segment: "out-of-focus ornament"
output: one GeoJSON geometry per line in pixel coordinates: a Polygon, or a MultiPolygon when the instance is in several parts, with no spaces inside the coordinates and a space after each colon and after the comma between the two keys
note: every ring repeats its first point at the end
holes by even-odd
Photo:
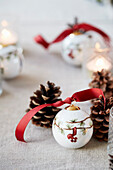
{"type": "MultiPolygon", "coordinates": [[[[85,31],[81,29],[72,33],[63,40],[62,45],[62,55],[65,61],[69,63],[70,64],[77,66],[81,66],[82,64],[84,54],[84,50],[85,51],[88,44],[87,44],[89,39],[93,37],[84,32],[85,31]]],[[[78,24],[78,20],[76,17],[75,20],[74,24],[73,24],[69,24],[67,25],[71,28],[73,28],[73,26],[78,24]]]]}
{"type": "Polygon", "coordinates": [[[92,47],[94,48],[93,44],[94,46],[93,38],[95,38],[93,34],[94,33],[96,33],[96,35],[100,35],[101,38],[103,42],[109,46],[110,44],[110,37],[104,32],[98,28],[86,23],[78,23],[76,17],[75,19],[75,23],[73,24],[68,24],[69,27],[65,30],[59,35],[51,42],[47,42],[41,35],[39,35],[34,38],[35,42],[41,45],[45,48],[49,48],[50,45],[63,41],[62,46],[62,55],[64,59],[65,60],[69,63],[76,66],[80,66],[82,65],[82,61],[85,55],[86,55],[86,51],[87,51],[92,47]]]}
{"type": "Polygon", "coordinates": [[[93,132],[93,125],[92,121],[87,113],[81,110],[80,109],[79,107],[72,105],[69,106],[59,112],[56,116],[53,121],[52,129],[53,135],[56,141],[61,145],[67,148],[78,148],[82,147],[88,143],[92,136],[93,132]]]}
{"type": "Polygon", "coordinates": [[[74,32],[76,33],[73,33],[68,36],[63,40],[62,45],[62,55],[65,61],[69,63],[70,64],[77,66],[81,66],[82,64],[83,58],[85,54],[85,50],[87,50],[88,44],[91,38],[91,36],[86,33],[74,32]]]}
{"type": "Polygon", "coordinates": [[[22,69],[23,63],[23,50],[21,48],[14,46],[10,46],[2,48],[1,47],[0,54],[0,59],[1,65],[3,72],[3,78],[7,79],[11,79],[17,77],[20,73],[22,69]]]}

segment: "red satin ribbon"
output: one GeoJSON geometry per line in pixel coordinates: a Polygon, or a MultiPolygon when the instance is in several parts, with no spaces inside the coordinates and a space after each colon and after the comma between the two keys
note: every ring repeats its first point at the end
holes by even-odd
{"type": "Polygon", "coordinates": [[[65,38],[72,33],[76,31],[79,31],[81,29],[86,32],[88,31],[92,31],[96,32],[102,36],[105,42],[109,47],[110,45],[110,37],[104,32],[96,27],[93,26],[85,23],[80,23],[82,24],[76,24],[71,28],[69,28],[65,30],[57,37],[51,42],[50,43],[45,40],[41,35],[38,35],[34,38],[35,42],[41,45],[45,48],[47,48],[51,45],[55,43],[57,43],[61,41],[65,38]]]}
{"type": "Polygon", "coordinates": [[[96,98],[98,98],[101,94],[104,98],[104,102],[105,100],[105,98],[102,90],[97,88],[91,88],[93,89],[88,89],[83,91],[77,92],[72,95],[72,97],[69,97],[67,98],[63,101],[59,101],[55,103],[50,104],[46,104],[40,105],[31,110],[23,116],[23,117],[18,124],[16,128],[15,135],[17,139],[18,140],[24,142],[25,142],[24,137],[24,133],[27,126],[32,117],[39,111],[44,108],[50,106],[58,107],[63,105],[64,104],[69,103],[67,104],[71,104],[71,102],[75,100],[76,102],[80,102],[90,100],[96,98]]]}

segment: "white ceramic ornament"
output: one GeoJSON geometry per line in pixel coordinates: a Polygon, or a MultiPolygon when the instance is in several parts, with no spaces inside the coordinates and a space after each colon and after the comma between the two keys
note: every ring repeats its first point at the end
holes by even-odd
{"type": "Polygon", "coordinates": [[[90,39],[90,35],[89,37],[87,33],[83,34],[78,34],[78,36],[75,32],[75,34],[73,33],[71,34],[64,39],[62,45],[62,55],[65,61],[69,63],[70,64],[77,66],[81,66],[82,64],[83,58],[85,54],[85,51],[87,47],[90,42],[89,43],[90,39]]]}
{"type": "Polygon", "coordinates": [[[22,69],[23,63],[23,51],[22,49],[15,46],[7,46],[9,47],[5,47],[0,50],[0,59],[1,65],[3,72],[3,78],[6,79],[11,79],[17,77],[20,73],[22,69]]]}
{"type": "Polygon", "coordinates": [[[64,147],[69,148],[78,148],[82,147],[88,143],[92,136],[93,132],[93,125],[92,121],[87,113],[81,110],[75,110],[76,108],[77,107],[72,105],[66,109],[61,110],[56,116],[53,121],[52,129],[53,135],[55,139],[58,143],[64,147]]]}

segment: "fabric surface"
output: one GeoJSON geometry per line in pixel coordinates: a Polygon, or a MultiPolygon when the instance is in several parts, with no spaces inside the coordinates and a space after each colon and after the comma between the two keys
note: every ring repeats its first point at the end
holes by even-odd
{"type": "MultiPolygon", "coordinates": [[[[0,169],[40,169],[38,170],[48,169],[52,170],[53,169],[67,169],[65,170],[72,169],[107,169],[108,164],[107,157],[106,143],[101,143],[93,139],[84,147],[80,149],[74,150],[65,149],[57,144],[53,137],[50,129],[45,129],[29,124],[26,135],[26,139],[30,143],[22,143],[15,140],[14,132],[16,125],[24,114],[27,107],[29,103],[29,98],[38,87],[40,83],[45,84],[47,80],[50,80],[61,86],[63,91],[62,96],[64,98],[72,95],[76,91],[87,88],[84,84],[84,80],[82,74],[82,70],[79,68],[75,68],[65,63],[59,55],[46,52],[41,49],[41,47],[39,52],[39,47],[35,46],[35,47],[31,44],[27,45],[28,52],[25,50],[25,63],[23,72],[20,76],[13,80],[5,81],[3,84],[4,90],[3,94],[0,98],[0,161],[0,169]]],[[[89,111],[89,103],[86,102],[86,105],[84,102],[82,108],[87,111],[87,108],[89,111]]]]}
{"type": "MultiPolygon", "coordinates": [[[[104,21],[103,19],[101,22],[96,18],[93,12],[92,18],[95,20],[90,19],[91,15],[90,15],[85,11],[91,10],[91,8],[87,6],[89,2],[87,0],[86,6],[86,10],[84,9],[84,5],[79,4],[79,2],[83,2],[82,0],[78,1],[70,0],[72,1],[57,1],[53,6],[53,1],[49,0],[48,3],[45,1],[39,0],[41,1],[32,0],[34,1],[21,1],[10,0],[11,4],[5,0],[1,2],[0,9],[0,14],[5,12],[10,14],[13,10],[14,15],[19,15],[22,20],[21,24],[17,21],[19,32],[20,45],[23,47],[25,57],[24,68],[20,76],[12,80],[8,80],[3,82],[4,91],[0,99],[0,170],[32,170],[80,170],[108,170],[107,143],[101,143],[94,139],[93,139],[83,148],[74,150],[61,147],[55,140],[52,135],[51,129],[46,129],[34,126],[30,123],[26,131],[25,135],[25,139],[30,142],[26,143],[22,143],[17,141],[14,135],[14,132],[17,124],[22,117],[25,113],[25,111],[28,107],[29,102],[29,98],[35,90],[39,88],[40,83],[45,84],[48,80],[52,81],[57,85],[61,86],[62,92],[62,98],[64,99],[67,97],[72,95],[76,91],[84,89],[88,87],[88,82],[84,78],[84,72],[81,68],[77,68],[67,64],[61,56],[61,44],[55,45],[52,46],[49,51],[45,51],[42,47],[34,43],[33,38],[38,33],[43,33],[47,40],[51,40],[66,27],[64,23],[69,22],[69,19],[78,14],[82,20],[81,12],[80,11],[83,11],[83,17],[87,19],[83,21],[90,21],[93,25],[95,21],[95,26],[98,26],[111,35],[112,35],[112,25],[110,22],[108,25],[108,20],[104,21]],[[44,7],[45,13],[41,10],[44,4],[46,2],[44,7]],[[73,3],[77,1],[77,6],[75,3],[75,10],[73,3]],[[67,10],[70,3],[70,7],[68,13],[67,10]],[[46,7],[52,10],[46,10],[46,7]],[[81,5],[81,10],[78,10],[81,5]],[[48,12],[48,20],[47,15],[45,16],[48,12]],[[56,6],[57,8],[59,11],[56,10],[56,6]]],[[[90,102],[80,103],[81,108],[86,111],[90,113],[90,102]]],[[[103,18],[103,12],[102,15],[103,18]]]]}

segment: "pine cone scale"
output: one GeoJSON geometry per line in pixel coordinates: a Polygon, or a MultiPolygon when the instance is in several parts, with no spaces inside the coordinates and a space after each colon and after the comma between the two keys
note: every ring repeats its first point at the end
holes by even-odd
{"type": "Polygon", "coordinates": [[[107,123],[103,122],[103,126],[108,128],[109,127],[109,123],[107,123]]]}
{"type": "Polygon", "coordinates": [[[95,138],[96,137],[100,139],[102,139],[104,136],[104,134],[98,132],[98,133],[95,134],[95,138]]]}
{"type": "Polygon", "coordinates": [[[98,122],[103,122],[104,120],[105,119],[101,118],[98,117],[94,119],[98,122]]]}
{"type": "Polygon", "coordinates": [[[41,119],[41,116],[34,116],[34,119],[41,119]]]}
{"type": "Polygon", "coordinates": [[[54,115],[44,115],[44,117],[50,119],[54,118],[54,115]]]}
{"type": "Polygon", "coordinates": [[[104,134],[108,133],[108,128],[106,129],[102,127],[102,128],[99,129],[100,134],[101,133],[105,133],[104,134]]]}
{"type": "Polygon", "coordinates": [[[36,106],[38,104],[39,105],[42,103],[37,97],[33,96],[31,96],[30,99],[32,102],[32,104],[33,102],[36,106]],[[36,104],[35,104],[35,103],[36,103],[36,104]]]}
{"type": "Polygon", "coordinates": [[[40,122],[45,125],[45,124],[49,124],[51,122],[47,119],[43,120],[40,121],[40,122]]]}
{"type": "Polygon", "coordinates": [[[99,124],[94,124],[95,129],[100,129],[101,125],[99,124]]]}
{"type": "Polygon", "coordinates": [[[105,116],[106,123],[107,121],[109,124],[109,116],[105,116]]]}
{"type": "Polygon", "coordinates": [[[51,97],[49,97],[42,95],[43,100],[46,101],[50,98],[51,97]]]}

